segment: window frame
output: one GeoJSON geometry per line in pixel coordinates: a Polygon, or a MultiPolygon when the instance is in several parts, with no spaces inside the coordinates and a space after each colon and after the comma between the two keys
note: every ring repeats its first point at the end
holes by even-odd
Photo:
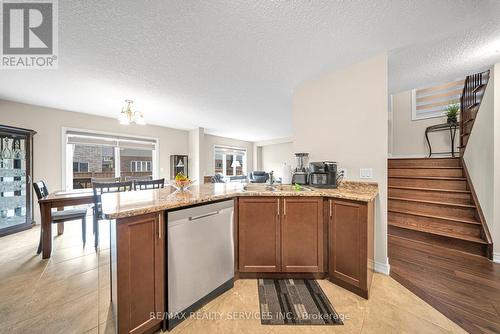
{"type": "Polygon", "coordinates": [[[216,154],[222,154],[222,169],[223,173],[221,174],[225,177],[243,176],[247,175],[247,160],[248,150],[245,148],[220,145],[213,145],[213,151],[212,168],[214,175],[219,172],[216,171],[216,154]],[[241,167],[242,171],[242,175],[237,175],[236,172],[238,167],[229,167],[232,168],[233,175],[227,175],[226,171],[228,167],[227,164],[227,156],[232,154],[233,158],[233,162],[237,156],[242,156],[242,160],[243,162],[241,167]]]}
{"type": "MultiPolygon", "coordinates": [[[[158,138],[152,137],[131,135],[123,133],[118,133],[70,127],[61,127],[61,171],[62,169],[61,178],[61,184],[63,185],[63,189],[69,190],[73,189],[73,180],[72,161],[68,161],[68,157],[72,157],[73,153],[72,148],[73,145],[67,143],[68,139],[68,132],[79,132],[87,134],[90,136],[95,135],[106,136],[128,140],[143,141],[149,141],[153,143],[152,158],[150,165],[150,171],[152,174],[153,179],[158,178],[160,171],[159,161],[160,157],[160,142],[158,138]]],[[[115,170],[115,177],[120,177],[120,154],[119,156],[120,147],[114,147],[115,153],[115,158],[114,162],[115,170]]]]}

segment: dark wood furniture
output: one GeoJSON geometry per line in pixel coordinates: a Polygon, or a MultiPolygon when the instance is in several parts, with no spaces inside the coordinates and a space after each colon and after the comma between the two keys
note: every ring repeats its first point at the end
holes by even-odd
{"type": "MultiPolygon", "coordinates": [[[[86,222],[87,208],[83,209],[74,209],[59,211],[55,212],[51,214],[52,223],[63,223],[67,221],[81,220],[82,236],[83,245],[85,246],[86,240],[86,222]]],[[[49,194],[47,187],[44,181],[38,181],[33,184],[36,195],[39,200],[45,197],[49,194]]],[[[43,228],[41,228],[40,233],[40,238],[39,245],[37,250],[37,254],[40,254],[42,250],[43,236],[43,228]]]]}
{"type": "Polygon", "coordinates": [[[52,249],[52,220],[53,208],[61,209],[68,206],[72,206],[88,204],[93,204],[93,196],[92,189],[76,189],[78,190],[66,191],[58,191],[51,193],[39,200],[39,204],[41,213],[42,243],[42,258],[45,259],[50,258],[52,249]]]}
{"type": "Polygon", "coordinates": [[[434,154],[450,154],[451,152],[452,157],[455,157],[455,139],[457,130],[459,127],[459,125],[456,121],[451,123],[447,123],[439,124],[427,127],[425,131],[425,136],[427,144],[429,148],[429,158],[434,154]],[[451,148],[449,152],[437,152],[433,153],[431,144],[429,138],[428,133],[439,132],[441,131],[450,131],[451,148]]]}
{"type": "Polygon", "coordinates": [[[164,188],[165,181],[163,177],[162,179],[148,180],[134,180],[133,182],[134,190],[156,189],[163,188],[164,188]]]}
{"type": "Polygon", "coordinates": [[[126,181],[122,182],[101,182],[103,183],[94,182],[92,183],[93,191],[93,221],[94,245],[97,249],[98,246],[99,238],[99,220],[103,219],[102,211],[101,198],[102,194],[119,192],[128,191],[132,191],[132,181],[126,181]]]}
{"type": "Polygon", "coordinates": [[[239,199],[238,214],[238,234],[239,256],[239,272],[281,272],[281,254],[280,209],[279,205],[280,201],[279,197],[243,197],[239,199]]]}
{"type": "Polygon", "coordinates": [[[32,130],[8,126],[4,125],[0,125],[0,237],[31,228],[34,224],[33,213],[33,198],[31,188],[31,184],[33,177],[33,136],[37,133],[32,130]]]}
{"type": "Polygon", "coordinates": [[[118,333],[151,333],[161,328],[165,307],[165,296],[164,292],[165,284],[165,237],[164,212],[125,218],[111,221],[111,271],[112,287],[117,287],[111,289],[113,308],[116,313],[116,327],[118,333]]]}
{"type": "Polygon", "coordinates": [[[186,176],[188,176],[189,170],[188,166],[189,166],[188,156],[186,155],[171,155],[170,158],[170,179],[174,181],[175,177],[178,173],[182,173],[186,176]]]}
{"type": "Polygon", "coordinates": [[[320,273],[324,271],[323,260],[324,251],[323,238],[324,232],[323,223],[323,199],[311,197],[241,197],[238,201],[238,235],[239,273],[320,273]]]}
{"type": "Polygon", "coordinates": [[[329,227],[329,259],[328,266],[329,280],[367,299],[371,285],[374,265],[374,217],[373,202],[368,203],[345,200],[330,199],[328,202],[329,208],[329,217],[328,221],[329,227]]]}

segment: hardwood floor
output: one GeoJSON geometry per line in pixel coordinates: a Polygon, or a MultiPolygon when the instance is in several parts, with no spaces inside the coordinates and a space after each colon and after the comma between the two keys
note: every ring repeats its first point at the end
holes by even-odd
{"type": "Polygon", "coordinates": [[[434,307],[450,319],[470,333],[500,333],[500,264],[496,264],[483,257],[441,247],[422,242],[389,235],[389,257],[391,268],[391,277],[434,307]]]}

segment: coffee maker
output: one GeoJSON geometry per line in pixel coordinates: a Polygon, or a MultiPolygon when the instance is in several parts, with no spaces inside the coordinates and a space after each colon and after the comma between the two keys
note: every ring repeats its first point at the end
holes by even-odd
{"type": "Polygon", "coordinates": [[[296,167],[294,170],[292,174],[292,184],[308,185],[308,177],[309,175],[307,166],[308,164],[308,153],[295,153],[295,157],[296,167]]]}
{"type": "Polygon", "coordinates": [[[337,174],[337,162],[326,161],[324,162],[311,162],[309,166],[309,172],[310,170],[309,179],[309,185],[320,188],[337,188],[337,182],[339,178],[337,174]]]}

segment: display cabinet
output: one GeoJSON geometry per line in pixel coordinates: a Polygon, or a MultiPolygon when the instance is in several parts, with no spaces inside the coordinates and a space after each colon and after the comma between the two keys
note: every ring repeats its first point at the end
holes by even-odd
{"type": "Polygon", "coordinates": [[[33,192],[31,187],[33,166],[33,136],[36,132],[32,130],[0,125],[0,236],[2,236],[30,228],[34,225],[33,216],[33,192]]]}
{"type": "Polygon", "coordinates": [[[185,175],[188,176],[188,156],[186,155],[171,155],[170,158],[170,179],[173,180],[178,173],[181,172],[185,175]]]}

